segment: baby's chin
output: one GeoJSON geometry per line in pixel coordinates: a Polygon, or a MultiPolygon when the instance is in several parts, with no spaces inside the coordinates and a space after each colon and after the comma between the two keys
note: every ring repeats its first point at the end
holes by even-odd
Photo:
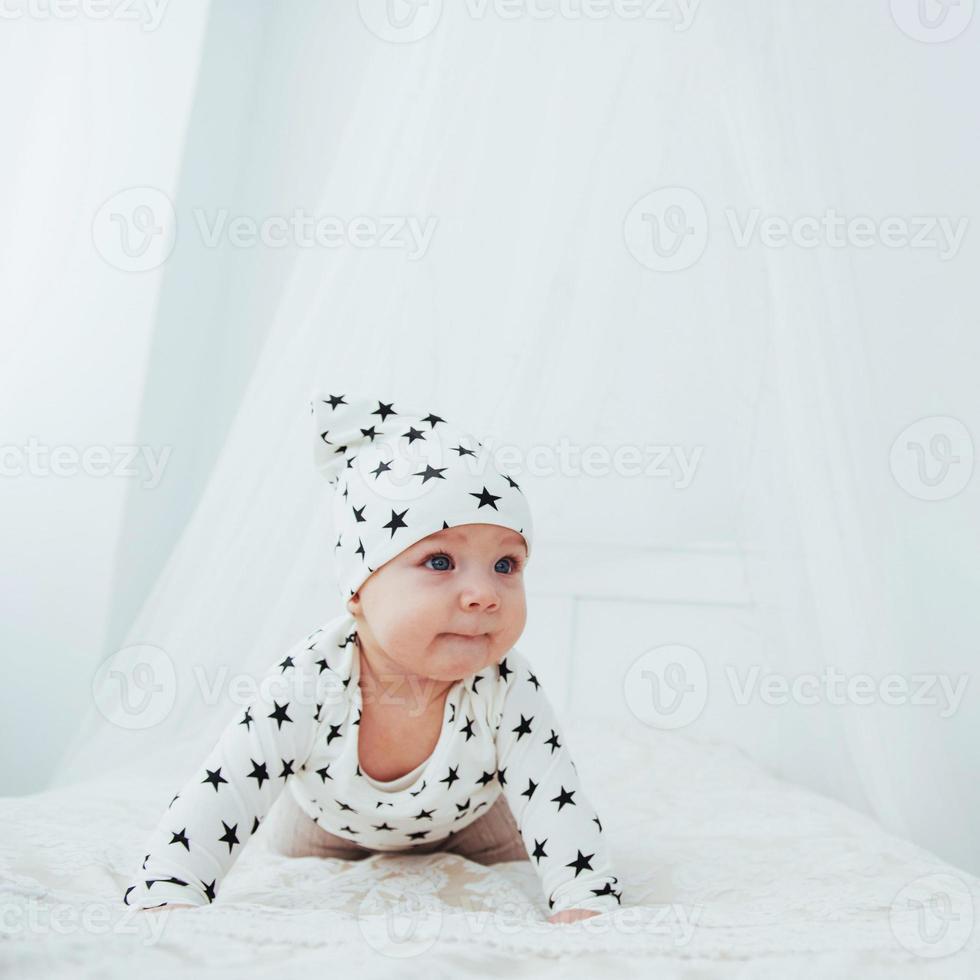
{"type": "Polygon", "coordinates": [[[430,648],[434,652],[428,661],[429,675],[441,680],[458,680],[472,675],[489,666],[496,664],[499,659],[493,639],[485,635],[474,638],[464,638],[443,634],[434,638],[430,648]]]}

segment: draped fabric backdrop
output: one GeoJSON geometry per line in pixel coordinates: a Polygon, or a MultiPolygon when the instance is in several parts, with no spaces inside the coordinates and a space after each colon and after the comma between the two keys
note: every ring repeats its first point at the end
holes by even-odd
{"type": "MultiPolygon", "coordinates": [[[[978,478],[934,501],[916,483],[915,454],[937,448],[921,431],[899,438],[917,419],[956,419],[967,433],[978,425],[977,238],[972,227],[951,258],[931,248],[740,243],[753,209],[762,217],[974,215],[978,202],[978,131],[961,109],[978,82],[977,25],[955,43],[928,44],[902,31],[886,5],[700,5],[686,26],[679,5],[663,5],[674,19],[502,16],[492,6],[446,4],[430,32],[408,44],[368,29],[382,5],[296,3],[272,17],[241,3],[213,3],[201,58],[197,112],[216,65],[234,61],[235,34],[221,29],[234,6],[256,17],[247,41],[251,78],[194,114],[174,199],[180,235],[162,283],[141,423],[145,437],[192,453],[194,412],[208,433],[222,420],[213,466],[177,537],[168,525],[165,494],[133,488],[117,572],[120,591],[141,604],[135,619],[117,605],[104,658],[141,643],[175,668],[173,709],[152,727],[124,729],[92,706],[57,773],[55,785],[139,769],[178,779],[220,732],[236,703],[227,678],[263,672],[285,646],[342,610],[333,586],[326,484],[312,471],[307,393],[314,383],[424,407],[524,452],[543,447],[668,447],[662,467],[648,475],[527,472],[518,478],[536,516],[537,552],[527,571],[531,616],[524,652],[543,661],[560,706],[602,716],[629,710],[622,679],[643,652],[670,643],[689,646],[706,666],[706,707],[678,734],[732,742],[782,776],[833,796],[965,868],[980,873],[977,692],[974,680],[949,718],[934,704],[738,703],[738,685],[756,675],[941,675],[952,681],[973,669],[978,631],[978,478]],[[407,248],[204,246],[198,219],[224,206],[233,215],[401,216],[436,223],[427,251],[413,258],[407,248]],[[664,234],[676,224],[630,218],[638,201],[662,188],[681,188],[704,206],[703,255],[673,271],[637,256],[637,228],[664,234]],[[168,533],[156,578],[135,598],[142,557],[132,542],[141,526],[168,533]],[[230,112],[241,122],[234,153],[209,126],[230,112]],[[573,610],[575,645],[547,627],[559,610],[573,610]],[[182,367],[178,338],[208,330],[182,367]],[[227,362],[241,363],[242,344],[251,345],[241,381],[228,383],[227,362]],[[615,668],[611,687],[592,688],[597,663],[615,668]],[[603,600],[584,599],[580,583],[591,575],[603,600]],[[191,376],[186,401],[173,394],[191,376]]],[[[969,436],[954,443],[953,480],[972,462],[969,436]]]]}

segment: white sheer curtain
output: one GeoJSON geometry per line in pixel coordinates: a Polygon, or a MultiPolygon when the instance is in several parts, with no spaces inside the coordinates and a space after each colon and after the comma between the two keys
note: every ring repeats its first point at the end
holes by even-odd
{"type": "MultiPolygon", "coordinates": [[[[93,708],[59,773],[58,782],[89,778],[118,766],[161,771],[207,746],[226,721],[231,699],[220,678],[265,669],[283,646],[340,609],[330,578],[326,488],[311,470],[306,395],[312,383],[366,388],[432,408],[527,449],[567,438],[579,445],[703,447],[698,477],[685,487],[650,480],[528,476],[540,541],[681,547],[736,543],[744,549],[758,610],[759,662],[790,678],[834,665],[849,673],[968,672],[977,634],[975,604],[961,604],[976,583],[976,482],[949,501],[926,503],[901,488],[889,468],[890,444],[906,425],[923,416],[977,417],[976,385],[951,350],[975,357],[980,346],[962,327],[977,302],[968,282],[977,246],[968,238],[953,262],[921,250],[737,247],[728,214],[867,214],[971,214],[977,145],[936,98],[951,84],[975,83],[978,69],[949,46],[944,55],[902,33],[886,13],[837,4],[808,9],[700,9],[689,27],[658,20],[508,17],[447,5],[430,34],[406,45],[377,38],[354,6],[318,8],[303,37],[272,32],[268,63],[294,81],[273,138],[303,147],[328,131],[331,152],[315,199],[295,200],[272,172],[266,210],[304,208],[319,215],[435,217],[437,230],[425,256],[411,260],[402,249],[294,248],[274,318],[209,483],[126,642],[158,646],[175,666],[174,708],[153,727],[124,731],[93,708]],[[705,205],[709,233],[701,260],[675,273],[644,267],[624,243],[624,221],[636,201],[660,187],[690,188],[705,205]],[[945,136],[955,173],[910,132],[945,136]],[[216,702],[202,696],[202,679],[225,692],[216,702]],[[943,561],[930,546],[930,527],[943,536],[943,561]]],[[[775,715],[765,762],[784,775],[869,811],[891,828],[976,871],[980,858],[970,827],[980,811],[976,781],[978,715],[969,691],[952,719],[912,707],[826,706],[775,715]]]]}

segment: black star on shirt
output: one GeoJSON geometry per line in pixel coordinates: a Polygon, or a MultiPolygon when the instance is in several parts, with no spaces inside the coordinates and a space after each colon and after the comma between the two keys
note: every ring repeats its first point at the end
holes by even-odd
{"type": "Polygon", "coordinates": [[[481,777],[476,781],[480,785],[485,785],[492,781],[495,777],[495,773],[484,771],[481,777]]]}
{"type": "Polygon", "coordinates": [[[426,818],[431,820],[433,811],[421,809],[419,814],[413,818],[417,820],[426,818]]]}
{"type": "Polygon", "coordinates": [[[621,905],[620,894],[622,894],[613,889],[610,882],[607,882],[602,889],[590,889],[594,895],[599,896],[609,895],[610,894],[616,897],[618,903],[621,905]]]}
{"type": "Polygon", "coordinates": [[[387,824],[387,822],[384,822],[380,825],[372,825],[376,831],[381,831],[383,830],[392,831],[395,829],[387,824]]]}
{"type": "Polygon", "coordinates": [[[552,755],[554,751],[561,747],[557,735],[553,729],[551,729],[551,737],[545,741],[545,744],[552,745],[552,755]]]}
{"type": "Polygon", "coordinates": [[[294,667],[294,662],[292,656],[287,656],[279,665],[282,669],[283,674],[288,667],[294,667]]]}
{"type": "Polygon", "coordinates": [[[238,724],[244,724],[249,732],[251,723],[254,719],[252,717],[250,713],[250,708],[246,706],[244,718],[238,724]]]}
{"type": "Polygon", "coordinates": [[[421,420],[430,422],[431,427],[433,430],[438,422],[445,422],[445,419],[431,413],[430,413],[421,420]]]}
{"type": "Polygon", "coordinates": [[[330,724],[330,731],[326,739],[328,746],[333,739],[337,737],[341,737],[341,725],[336,725],[330,724]]]}
{"type": "Polygon", "coordinates": [[[341,404],[349,404],[344,401],[345,396],[343,395],[337,396],[329,395],[327,400],[321,400],[326,404],[328,400],[332,410],[334,410],[341,404]]]}
{"type": "Polygon", "coordinates": [[[518,743],[520,739],[524,734],[531,734],[530,722],[534,718],[527,719],[521,714],[520,724],[511,730],[518,735],[517,739],[518,743]]]}
{"type": "Polygon", "coordinates": [[[562,784],[560,794],[552,799],[553,802],[558,802],[558,808],[559,812],[565,804],[575,805],[572,797],[575,791],[567,792],[562,784]]]}
{"type": "Polygon", "coordinates": [[[190,850],[188,838],[186,836],[186,827],[176,832],[172,832],[172,838],[169,844],[182,844],[188,852],[190,850]]]}
{"type": "Polygon", "coordinates": [[[449,767],[447,776],[439,781],[447,783],[447,790],[451,788],[453,782],[459,779],[457,772],[459,767],[449,767]]]}
{"type": "Polygon", "coordinates": [[[273,718],[277,721],[277,727],[280,731],[284,721],[292,722],[292,719],[286,714],[289,704],[287,701],[282,707],[274,699],[275,710],[266,717],[273,718]]]}
{"type": "Polygon", "coordinates": [[[294,774],[292,766],[295,760],[288,760],[281,759],[283,769],[279,776],[279,777],[284,779],[294,774]]]}
{"type": "Polygon", "coordinates": [[[506,665],[506,657],[498,663],[498,677],[506,682],[507,675],[514,672],[506,665]]]}
{"type": "Polygon", "coordinates": [[[202,882],[206,896],[208,899],[209,903],[213,902],[216,896],[215,888],[216,880],[215,878],[211,883],[202,882]]]}
{"type": "Polygon", "coordinates": [[[207,776],[201,783],[207,782],[212,784],[217,792],[219,787],[219,783],[227,783],[228,781],[221,776],[221,767],[218,767],[215,771],[207,770],[206,768],[207,776]]]}
{"type": "Polygon", "coordinates": [[[453,447],[453,451],[459,452],[460,459],[464,455],[476,456],[476,454],[471,450],[460,445],[456,447],[453,447]]]}
{"type": "Polygon", "coordinates": [[[391,469],[391,464],[382,460],[377,467],[371,472],[377,479],[380,474],[391,469]]]}
{"type": "Polygon", "coordinates": [[[269,780],[266,764],[264,762],[260,764],[253,759],[249,758],[253,766],[253,771],[245,778],[256,778],[258,783],[258,788],[261,789],[263,780],[269,780]]]}
{"type": "Polygon", "coordinates": [[[253,825],[251,829],[250,835],[254,835],[260,825],[260,820],[256,815],[253,820],[253,825]]]}
{"type": "Polygon", "coordinates": [[[461,732],[466,734],[466,738],[465,741],[468,742],[471,738],[476,736],[473,730],[472,731],[473,719],[467,718],[466,724],[462,727],[461,732]]]}
{"type": "Polygon", "coordinates": [[[521,793],[530,799],[538,785],[534,781],[529,778],[528,781],[529,784],[527,789],[521,793]]]}
{"type": "Polygon", "coordinates": [[[366,508],[366,504],[358,508],[353,507],[351,508],[355,516],[356,522],[366,522],[367,519],[363,516],[363,513],[366,508]]]}
{"type": "Polygon", "coordinates": [[[229,847],[229,853],[231,853],[234,845],[240,843],[237,837],[237,824],[230,826],[222,820],[221,822],[225,830],[225,834],[219,838],[219,841],[226,842],[229,847]]]}
{"type": "Polygon", "coordinates": [[[378,406],[380,407],[370,414],[377,414],[381,416],[381,421],[384,422],[388,415],[397,415],[398,413],[393,410],[393,403],[386,404],[380,401],[379,401],[378,406]]]}
{"type": "Polygon", "coordinates": [[[471,686],[472,693],[477,693],[477,685],[479,681],[483,679],[483,674],[478,674],[474,676],[471,686]]]}
{"type": "Polygon", "coordinates": [[[480,501],[477,509],[479,510],[484,506],[489,506],[497,510],[495,501],[501,498],[490,493],[484,485],[481,493],[470,492],[470,495],[477,497],[480,501]]]}
{"type": "Polygon", "coordinates": [[[600,821],[597,815],[592,818],[596,823],[601,833],[603,829],[600,821]]]}
{"type": "Polygon", "coordinates": [[[540,858],[548,856],[544,849],[544,845],[546,844],[548,839],[547,838],[542,841],[537,841],[535,838],[535,845],[534,850],[531,856],[532,858],[536,859],[537,863],[540,863],[540,858]]]}
{"type": "Polygon", "coordinates": [[[506,780],[505,775],[506,767],[503,769],[497,769],[497,777],[500,784],[502,786],[506,785],[506,780]]]}
{"type": "Polygon", "coordinates": [[[342,810],[348,811],[356,813],[357,811],[346,803],[339,800],[335,800],[342,810]]]}
{"type": "Polygon", "coordinates": [[[535,675],[529,671],[528,681],[534,685],[536,691],[541,687],[535,675]]]}
{"type": "Polygon", "coordinates": [[[409,431],[403,434],[403,438],[408,438],[410,446],[415,440],[424,439],[424,433],[410,425],[409,431]]]}
{"type": "Polygon", "coordinates": [[[577,878],[578,873],[583,870],[593,870],[590,863],[590,859],[595,855],[593,853],[586,856],[578,849],[576,859],[566,864],[565,867],[575,867],[575,877],[577,878]]]}
{"type": "Polygon", "coordinates": [[[321,776],[321,780],[324,784],[327,778],[331,778],[330,779],[334,778],[328,773],[329,768],[329,764],[321,769],[316,770],[316,773],[321,776]]]}
{"type": "Polygon", "coordinates": [[[421,839],[427,836],[431,832],[428,830],[423,830],[421,831],[411,832],[406,835],[411,839],[421,839]]]}

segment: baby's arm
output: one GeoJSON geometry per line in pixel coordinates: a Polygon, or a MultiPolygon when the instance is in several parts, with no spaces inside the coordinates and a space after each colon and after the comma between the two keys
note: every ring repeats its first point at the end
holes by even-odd
{"type": "Polygon", "coordinates": [[[237,711],[206,758],[176,794],[145,845],[142,866],[122,896],[126,905],[144,908],[203,906],[215,900],[221,881],[286,784],[310,755],[323,702],[339,697],[335,683],[337,679],[309,637],[294,645],[285,657],[269,669],[247,707],[237,711]]]}
{"type": "Polygon", "coordinates": [[[548,901],[552,922],[573,921],[620,907],[622,896],[598,815],[582,787],[553,710],[524,656],[513,648],[501,664],[501,677],[506,679],[506,690],[498,693],[503,700],[497,733],[498,777],[548,901]]]}

